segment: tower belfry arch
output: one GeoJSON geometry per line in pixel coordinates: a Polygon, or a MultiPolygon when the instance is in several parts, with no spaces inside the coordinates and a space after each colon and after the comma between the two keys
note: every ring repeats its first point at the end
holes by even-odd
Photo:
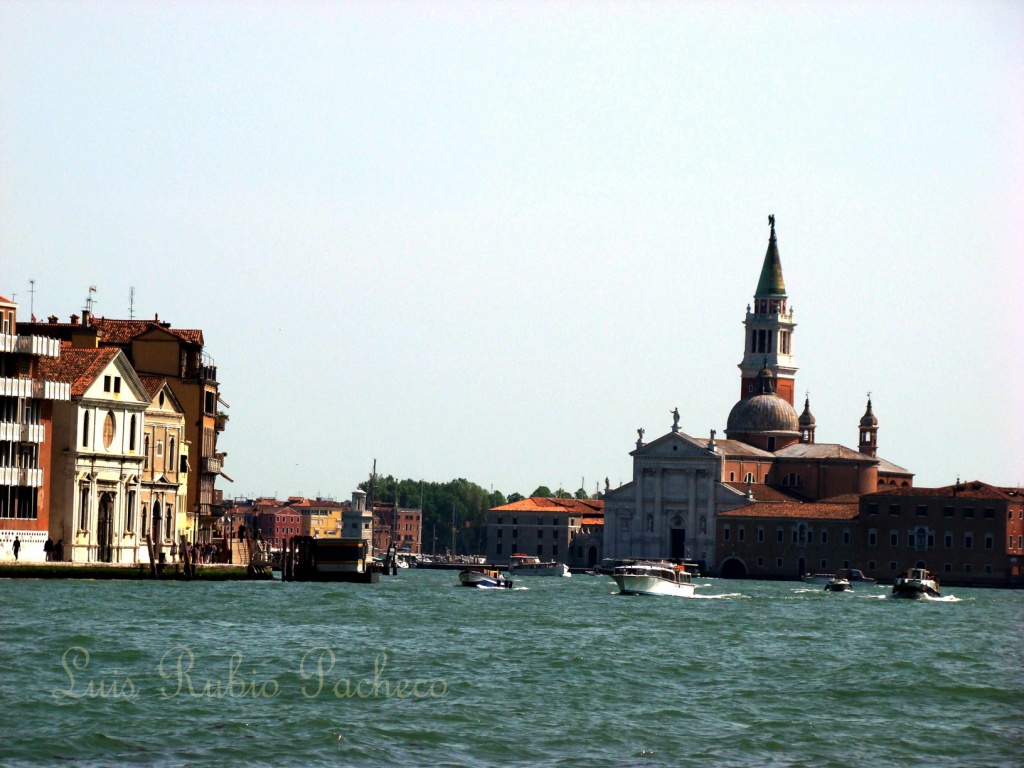
{"type": "Polygon", "coordinates": [[[765,368],[772,372],[776,385],[776,393],[793,405],[796,367],[793,352],[793,332],[796,326],[792,308],[788,307],[788,298],[784,282],[775,229],[775,218],[773,214],[769,217],[770,233],[768,246],[755,292],[753,305],[748,305],[744,322],[745,332],[744,355],[739,367],[741,371],[741,399],[756,394],[756,380],[760,369],[765,368]]]}

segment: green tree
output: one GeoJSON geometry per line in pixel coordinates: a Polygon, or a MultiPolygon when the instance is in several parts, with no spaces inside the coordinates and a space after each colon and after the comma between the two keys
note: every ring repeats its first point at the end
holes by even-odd
{"type": "Polygon", "coordinates": [[[552,492],[547,486],[541,485],[531,494],[531,497],[550,498],[553,496],[552,492]]]}
{"type": "Polygon", "coordinates": [[[585,490],[582,487],[577,490],[575,494],[575,498],[579,500],[589,500],[589,496],[585,490]]]}

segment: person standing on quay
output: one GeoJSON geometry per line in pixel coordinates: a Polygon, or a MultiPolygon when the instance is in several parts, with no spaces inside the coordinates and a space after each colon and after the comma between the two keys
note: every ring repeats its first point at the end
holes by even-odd
{"type": "Polygon", "coordinates": [[[45,561],[49,562],[53,559],[52,555],[54,546],[52,538],[48,537],[45,543],[43,548],[45,561]]]}
{"type": "Polygon", "coordinates": [[[20,539],[16,536],[12,545],[12,550],[16,561],[18,560],[21,547],[20,539]]]}

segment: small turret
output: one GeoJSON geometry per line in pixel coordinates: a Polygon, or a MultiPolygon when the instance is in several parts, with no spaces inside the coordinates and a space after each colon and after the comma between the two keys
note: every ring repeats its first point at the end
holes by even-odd
{"type": "Polygon", "coordinates": [[[802,443],[813,444],[815,441],[814,437],[816,425],[816,421],[809,408],[809,394],[805,396],[805,407],[799,418],[799,424],[801,436],[799,441],[802,443]]]}
{"type": "Polygon", "coordinates": [[[866,410],[864,416],[860,419],[859,428],[860,435],[859,446],[859,452],[872,457],[877,457],[877,439],[878,421],[872,410],[872,403],[869,392],[866,410]]]}

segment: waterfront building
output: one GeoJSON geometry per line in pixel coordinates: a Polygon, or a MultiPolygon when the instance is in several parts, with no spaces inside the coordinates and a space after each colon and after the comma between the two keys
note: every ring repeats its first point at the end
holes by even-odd
{"type": "Polygon", "coordinates": [[[420,509],[398,507],[396,502],[384,502],[376,501],[373,505],[374,550],[382,553],[393,543],[399,551],[404,551],[414,554],[421,554],[422,528],[422,513],[420,509]]]}
{"type": "MultiPolygon", "coordinates": [[[[739,509],[758,502],[748,486],[762,486],[785,490],[795,503],[821,501],[893,487],[912,487],[912,472],[878,456],[878,421],[869,395],[865,412],[858,422],[858,449],[817,441],[817,424],[806,396],[802,413],[798,415],[794,406],[796,367],[794,339],[796,324],[785,286],[773,215],[768,245],[751,305],[747,304],[740,374],[740,397],[728,415],[724,440],[713,429],[708,438],[691,437],[681,431],[679,410],[674,409],[671,431],[647,443],[642,428],[633,452],[633,480],[605,493],[604,558],[683,558],[700,560],[709,572],[730,557],[735,538],[720,557],[715,548],[726,544],[720,539],[727,529],[716,522],[719,515],[740,516],[739,509]]],[[[800,561],[776,567],[793,572],[800,561]]],[[[814,519],[812,509],[804,507],[800,511],[814,519]]]]}
{"type": "MultiPolygon", "coordinates": [[[[170,559],[168,551],[174,542],[180,543],[183,535],[189,543],[196,539],[196,531],[188,527],[187,502],[188,455],[189,447],[186,437],[185,413],[166,378],[141,374],[140,378],[152,401],[144,413],[143,452],[144,458],[141,487],[141,520],[140,531],[152,541],[156,559],[170,559]]],[[[148,561],[148,550],[142,550],[143,559],[148,561]]]]}
{"type": "Polygon", "coordinates": [[[221,514],[222,492],[215,488],[217,476],[232,480],[223,470],[226,453],[217,449],[218,436],[226,428],[228,404],[220,397],[216,363],[205,349],[203,332],[198,329],[177,329],[155,316],[153,320],[133,320],[96,318],[87,310],[80,316],[71,314],[70,323],[59,323],[57,316],[50,316],[45,323],[18,324],[25,331],[68,341],[75,348],[117,348],[122,350],[137,373],[166,378],[185,414],[185,439],[189,448],[186,508],[189,529],[196,529],[199,543],[208,543],[219,534],[217,522],[221,514]]]}
{"type": "Polygon", "coordinates": [[[53,541],[63,540],[64,561],[130,563],[140,562],[140,549],[146,546],[139,510],[144,454],[142,449],[144,414],[152,400],[124,353],[119,348],[75,349],[63,344],[60,356],[43,360],[39,368],[44,378],[69,384],[70,401],[55,403],[53,414],[53,444],[50,467],[55,479],[50,506],[49,532],[53,541]]]}
{"type": "MultiPolygon", "coordinates": [[[[583,531],[585,518],[591,521],[585,524],[592,530],[595,526],[594,519],[604,514],[605,500],[581,500],[569,498],[530,497],[488,509],[486,527],[486,556],[489,563],[507,563],[512,553],[521,553],[547,560],[566,562],[573,556],[569,546],[583,531]]],[[[589,546],[582,557],[590,558],[589,546]]],[[[582,540],[575,545],[582,546],[582,540]]]]}
{"type": "Polygon", "coordinates": [[[862,496],[859,505],[861,531],[859,553],[865,572],[879,578],[890,579],[909,567],[923,567],[935,572],[943,582],[977,585],[1024,584],[1024,493],[1018,488],[1001,488],[978,481],[958,483],[938,488],[892,487],[862,496]]]}
{"type": "Polygon", "coordinates": [[[352,492],[351,502],[344,507],[342,520],[343,532],[343,538],[352,539],[360,538],[364,540],[368,547],[372,547],[374,542],[374,516],[372,511],[367,507],[366,492],[357,489],[352,492]]]}
{"type": "Polygon", "coordinates": [[[45,337],[19,334],[17,330],[17,303],[0,296],[0,560],[14,560],[13,545],[16,538],[20,544],[18,561],[40,561],[45,559],[44,546],[49,535],[50,511],[54,484],[50,464],[53,441],[52,420],[53,407],[56,402],[68,402],[71,389],[66,382],[48,380],[41,370],[41,361],[58,357],[60,353],[60,341],[45,337]]]}
{"type": "Polygon", "coordinates": [[[592,568],[600,564],[603,556],[604,518],[603,511],[595,511],[582,517],[579,529],[571,534],[569,546],[569,556],[564,562],[572,568],[592,568]]]}
{"type": "Polygon", "coordinates": [[[323,537],[330,537],[334,538],[342,536],[342,521],[343,503],[328,499],[322,499],[290,498],[288,504],[290,508],[300,513],[302,521],[302,534],[316,538],[323,537]]]}
{"type": "Polygon", "coordinates": [[[302,513],[284,504],[275,506],[264,503],[258,503],[252,519],[252,527],[254,531],[258,531],[261,539],[267,543],[273,550],[285,550],[291,538],[302,534],[302,513]]]}

